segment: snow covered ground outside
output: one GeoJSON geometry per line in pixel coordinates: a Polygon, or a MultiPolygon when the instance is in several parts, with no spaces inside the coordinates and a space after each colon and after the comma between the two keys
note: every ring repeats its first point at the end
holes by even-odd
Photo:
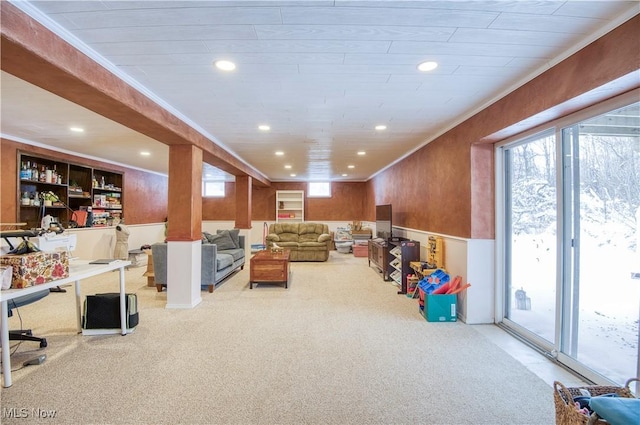
{"type": "MultiPolygon", "coordinates": [[[[617,382],[624,383],[627,379],[636,375],[639,338],[638,327],[640,316],[640,280],[631,278],[631,272],[640,272],[640,256],[628,248],[604,244],[598,239],[586,237],[581,238],[581,261],[580,270],[578,342],[576,359],[587,366],[617,382]]],[[[512,304],[510,319],[550,341],[554,341],[556,300],[556,258],[555,235],[519,235],[514,240],[512,304]],[[531,300],[531,310],[516,309],[515,291],[522,288],[531,300]]]]}

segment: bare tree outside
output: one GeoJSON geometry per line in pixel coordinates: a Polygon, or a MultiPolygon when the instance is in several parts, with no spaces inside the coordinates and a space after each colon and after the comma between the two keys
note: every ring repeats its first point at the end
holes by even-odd
{"type": "Polygon", "coordinates": [[[564,152],[562,168],[555,164],[560,143],[553,134],[547,134],[508,149],[507,199],[509,264],[507,317],[550,343],[554,343],[557,330],[555,320],[558,240],[563,249],[569,250],[575,260],[563,266],[572,272],[562,283],[564,297],[572,298],[567,311],[562,311],[565,341],[559,350],[589,368],[620,384],[638,373],[638,326],[640,310],[640,240],[638,220],[640,216],[640,103],[581,122],[571,128],[575,145],[571,152],[564,152]],[[559,218],[570,221],[563,226],[574,229],[570,239],[565,242],[557,232],[559,218]],[[558,173],[562,171],[563,201],[558,205],[558,173]]]}

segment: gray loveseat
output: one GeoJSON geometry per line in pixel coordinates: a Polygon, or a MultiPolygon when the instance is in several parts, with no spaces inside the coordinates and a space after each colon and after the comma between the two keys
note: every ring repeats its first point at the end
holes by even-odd
{"type": "MultiPolygon", "coordinates": [[[[239,248],[232,248],[226,245],[204,242],[205,238],[203,236],[201,267],[201,286],[203,290],[207,288],[209,292],[213,292],[215,286],[235,271],[243,269],[245,261],[245,237],[238,234],[238,242],[239,248]],[[219,245],[225,249],[218,249],[219,245]]],[[[161,292],[167,281],[167,244],[163,242],[151,245],[153,258],[154,275],[157,291],[161,292]]]]}

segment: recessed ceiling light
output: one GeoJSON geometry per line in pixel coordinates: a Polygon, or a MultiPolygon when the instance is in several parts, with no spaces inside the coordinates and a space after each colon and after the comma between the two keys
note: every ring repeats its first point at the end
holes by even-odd
{"type": "Polygon", "coordinates": [[[376,125],[375,128],[375,130],[379,131],[386,130],[387,126],[385,125],[376,125]]]}
{"type": "Polygon", "coordinates": [[[84,132],[84,129],[79,127],[73,127],[73,126],[69,128],[70,131],[77,132],[84,132]]]}
{"type": "Polygon", "coordinates": [[[345,172],[344,174],[343,172],[342,177],[347,177],[348,176],[345,172]]]}
{"type": "Polygon", "coordinates": [[[140,154],[142,156],[150,156],[150,152],[146,151],[141,151],[140,154]]]}
{"type": "Polygon", "coordinates": [[[348,168],[351,169],[355,168],[355,165],[348,165],[348,168]]]}
{"type": "Polygon", "coordinates": [[[422,63],[418,65],[418,70],[424,72],[431,71],[437,68],[438,67],[438,63],[433,61],[428,61],[422,63]]]}
{"type": "Polygon", "coordinates": [[[292,167],[291,165],[287,164],[283,166],[285,167],[283,168],[287,169],[291,169],[292,167]]]}
{"type": "Polygon", "coordinates": [[[277,151],[276,150],[275,155],[279,156],[283,156],[284,154],[284,152],[282,151],[277,151]]]}
{"type": "Polygon", "coordinates": [[[294,173],[290,174],[290,177],[296,177],[296,175],[297,174],[294,173]]]}
{"type": "Polygon", "coordinates": [[[270,126],[268,125],[266,125],[262,124],[264,125],[259,125],[258,128],[259,130],[264,131],[268,131],[270,130],[270,126]]]}
{"type": "Polygon", "coordinates": [[[225,71],[233,71],[236,67],[236,66],[233,62],[226,60],[219,60],[215,62],[215,66],[219,69],[225,71]]]}
{"type": "Polygon", "coordinates": [[[362,156],[366,155],[366,152],[364,151],[359,151],[358,150],[357,155],[362,156]]]}

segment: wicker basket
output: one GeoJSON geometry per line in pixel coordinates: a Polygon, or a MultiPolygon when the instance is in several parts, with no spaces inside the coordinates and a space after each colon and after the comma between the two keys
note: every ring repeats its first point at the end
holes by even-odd
{"type": "Polygon", "coordinates": [[[581,395],[580,389],[586,389],[593,396],[616,393],[621,397],[634,398],[629,386],[634,381],[640,381],[640,378],[631,378],[626,383],[624,387],[614,386],[600,386],[596,385],[590,386],[572,387],[568,388],[558,381],[554,381],[554,401],[555,407],[556,425],[588,425],[586,424],[608,425],[606,421],[597,417],[592,417],[589,423],[589,417],[579,412],[576,408],[573,402],[573,398],[581,395]]]}

